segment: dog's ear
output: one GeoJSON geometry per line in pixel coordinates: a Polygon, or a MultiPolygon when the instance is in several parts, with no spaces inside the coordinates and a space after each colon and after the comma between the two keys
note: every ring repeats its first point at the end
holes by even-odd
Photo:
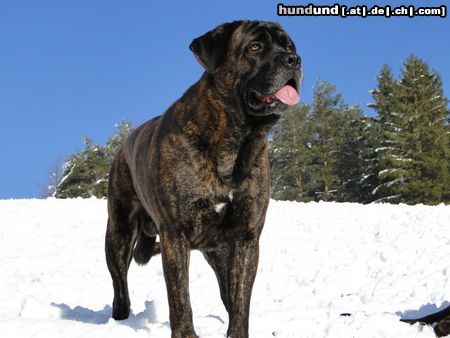
{"type": "Polygon", "coordinates": [[[199,62],[205,69],[208,73],[214,74],[224,59],[226,54],[231,37],[236,28],[241,25],[243,21],[233,21],[235,22],[223,24],[197,38],[192,41],[189,48],[192,51],[199,62]]]}

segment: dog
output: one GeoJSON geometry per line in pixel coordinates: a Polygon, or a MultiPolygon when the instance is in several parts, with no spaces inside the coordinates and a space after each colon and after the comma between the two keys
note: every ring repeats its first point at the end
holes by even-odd
{"type": "Polygon", "coordinates": [[[238,338],[248,337],[250,299],[258,265],[259,241],[269,201],[269,183],[268,134],[282,113],[299,102],[298,92],[302,77],[301,62],[294,43],[285,31],[276,23],[257,21],[236,21],[223,24],[192,41],[190,49],[205,70],[198,82],[193,85],[162,115],[141,125],[125,141],[115,159],[109,175],[108,202],[108,220],[105,241],[106,261],[113,281],[114,293],[112,315],[115,320],[125,320],[131,311],[126,274],[133,256],[138,265],[147,263],[153,255],[161,253],[168,298],[172,338],[197,338],[193,324],[188,285],[188,274],[190,250],[200,250],[214,271],[218,281],[222,301],[229,315],[227,337],[238,338]]]}

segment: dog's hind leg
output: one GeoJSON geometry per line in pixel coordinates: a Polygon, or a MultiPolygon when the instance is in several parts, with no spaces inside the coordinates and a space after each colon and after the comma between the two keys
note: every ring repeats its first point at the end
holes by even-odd
{"type": "Polygon", "coordinates": [[[113,166],[110,175],[110,182],[108,194],[108,221],[105,239],[105,244],[106,262],[112,278],[114,291],[114,295],[112,315],[115,320],[122,320],[128,318],[130,311],[130,301],[128,292],[127,275],[130,263],[132,258],[133,248],[136,242],[138,232],[138,228],[135,220],[135,216],[140,207],[140,203],[131,187],[128,180],[129,170],[119,159],[113,166]]]}
{"type": "Polygon", "coordinates": [[[112,315],[115,320],[122,320],[128,318],[130,311],[130,304],[127,281],[127,275],[132,256],[133,248],[137,235],[136,227],[127,225],[122,218],[117,215],[111,215],[108,220],[108,225],[105,240],[105,248],[107,265],[113,281],[114,292],[113,309],[112,315]]]}

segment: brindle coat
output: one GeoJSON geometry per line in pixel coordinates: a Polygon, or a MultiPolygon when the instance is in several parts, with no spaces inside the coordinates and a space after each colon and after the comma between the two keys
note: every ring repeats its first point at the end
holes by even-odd
{"type": "Polygon", "coordinates": [[[108,222],[105,245],[107,264],[113,280],[114,291],[113,318],[120,320],[129,317],[130,307],[127,282],[127,272],[133,255],[138,264],[146,264],[152,255],[161,252],[170,310],[170,321],[173,338],[186,338],[197,337],[193,325],[188,285],[188,273],[190,249],[200,250],[216,274],[222,300],[229,314],[228,337],[239,338],[248,337],[248,324],[251,293],[257,269],[260,237],[269,201],[269,170],[267,134],[287,106],[278,100],[273,108],[260,100],[265,95],[271,95],[287,83],[298,89],[301,80],[300,59],[290,38],[278,24],[255,21],[238,21],[222,25],[193,41],[190,48],[206,70],[200,80],[195,84],[161,116],[149,121],[136,129],[121,148],[111,169],[108,196],[108,222]],[[157,234],[161,243],[156,243],[157,234]]]}

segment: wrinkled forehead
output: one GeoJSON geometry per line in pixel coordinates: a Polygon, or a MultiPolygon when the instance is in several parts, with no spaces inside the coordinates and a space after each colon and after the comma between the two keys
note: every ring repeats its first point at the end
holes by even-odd
{"type": "Polygon", "coordinates": [[[248,21],[237,29],[233,37],[235,44],[242,44],[246,45],[252,41],[268,41],[272,43],[277,43],[281,45],[285,45],[289,43],[293,43],[291,39],[279,24],[271,22],[257,21],[248,21]]]}

